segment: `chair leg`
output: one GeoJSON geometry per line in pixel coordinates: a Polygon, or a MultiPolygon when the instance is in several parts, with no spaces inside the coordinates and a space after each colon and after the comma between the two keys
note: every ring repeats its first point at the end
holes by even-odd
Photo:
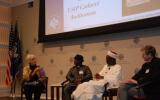
{"type": "Polygon", "coordinates": [[[62,86],[62,100],[65,100],[64,95],[64,86],[62,86]]]}
{"type": "Polygon", "coordinates": [[[21,100],[23,100],[23,93],[21,93],[21,100]]]}
{"type": "Polygon", "coordinates": [[[102,100],[104,100],[104,96],[102,96],[102,100]]]}
{"type": "Polygon", "coordinates": [[[46,100],[48,100],[48,93],[46,91],[46,100]]]}
{"type": "Polygon", "coordinates": [[[105,97],[105,100],[107,100],[107,97],[105,97]]]}
{"type": "Polygon", "coordinates": [[[109,100],[113,100],[113,96],[109,96],[109,100]]]}
{"type": "Polygon", "coordinates": [[[107,100],[107,96],[103,96],[102,99],[103,100],[107,100]]]}

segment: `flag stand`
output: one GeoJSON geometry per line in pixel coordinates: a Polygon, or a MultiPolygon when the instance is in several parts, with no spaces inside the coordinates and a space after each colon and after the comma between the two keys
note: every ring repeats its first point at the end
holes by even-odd
{"type": "Polygon", "coordinates": [[[16,97],[15,94],[16,83],[14,79],[11,85],[10,94],[12,98],[15,98],[16,97]]]}
{"type": "Polygon", "coordinates": [[[10,94],[12,98],[12,99],[16,98],[16,93],[15,95],[16,89],[16,80],[17,82],[19,72],[17,72],[14,79],[13,80],[11,84],[10,94]]]}

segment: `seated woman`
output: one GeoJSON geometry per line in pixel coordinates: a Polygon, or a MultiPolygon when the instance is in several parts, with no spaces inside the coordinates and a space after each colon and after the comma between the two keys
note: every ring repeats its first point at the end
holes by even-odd
{"type": "Polygon", "coordinates": [[[90,80],[89,82],[85,82],[79,85],[76,90],[72,93],[72,98],[75,100],[102,100],[102,95],[104,91],[104,86],[107,82],[108,83],[108,87],[107,87],[108,89],[113,88],[117,88],[119,85],[120,80],[122,79],[121,76],[121,66],[117,64],[116,63],[117,53],[116,53],[112,51],[108,51],[106,58],[106,63],[107,63],[100,72],[95,75],[95,80],[90,80]]]}
{"type": "Polygon", "coordinates": [[[23,75],[24,85],[23,85],[25,93],[26,100],[32,100],[32,94],[34,94],[34,100],[40,100],[40,97],[42,92],[44,88],[44,86],[43,81],[46,76],[44,71],[43,68],[42,68],[36,64],[36,59],[35,55],[29,54],[27,56],[27,60],[29,65],[24,67],[23,71],[23,75]]]}

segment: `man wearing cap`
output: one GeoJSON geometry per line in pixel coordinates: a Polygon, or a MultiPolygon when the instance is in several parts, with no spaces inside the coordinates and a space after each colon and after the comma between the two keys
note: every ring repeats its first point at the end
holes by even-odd
{"type": "Polygon", "coordinates": [[[66,77],[66,79],[70,82],[64,86],[64,92],[63,90],[64,98],[66,100],[71,100],[71,95],[74,90],[75,90],[78,85],[84,82],[86,82],[92,79],[92,73],[89,67],[85,65],[82,64],[84,60],[83,61],[83,56],[78,54],[74,57],[74,65],[69,71],[66,77]]]}
{"type": "Polygon", "coordinates": [[[113,88],[117,88],[119,85],[120,80],[122,79],[121,74],[121,66],[117,64],[116,63],[117,53],[116,53],[112,51],[108,51],[107,54],[106,59],[106,63],[107,63],[100,72],[95,75],[95,80],[91,80],[88,82],[84,82],[84,83],[79,85],[76,90],[72,93],[72,98],[75,100],[102,100],[102,94],[104,90],[104,86],[107,82],[108,83],[108,87],[107,87],[108,89],[113,88]]]}

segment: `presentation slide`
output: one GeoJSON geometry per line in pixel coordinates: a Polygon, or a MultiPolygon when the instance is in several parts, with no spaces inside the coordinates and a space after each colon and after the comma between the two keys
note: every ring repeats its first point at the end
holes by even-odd
{"type": "Polygon", "coordinates": [[[131,21],[147,18],[158,16],[160,16],[160,0],[45,0],[45,23],[46,35],[57,34],[65,32],[69,32],[79,30],[85,29],[92,28],[109,25],[121,23],[131,21]]]}

